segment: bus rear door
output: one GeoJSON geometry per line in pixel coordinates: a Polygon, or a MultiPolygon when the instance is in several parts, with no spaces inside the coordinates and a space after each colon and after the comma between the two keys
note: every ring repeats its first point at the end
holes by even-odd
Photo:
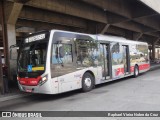
{"type": "Polygon", "coordinates": [[[102,57],[102,75],[104,80],[107,80],[111,78],[111,71],[112,67],[111,63],[111,59],[110,55],[111,57],[110,50],[110,44],[108,43],[101,43],[100,46],[101,53],[103,54],[102,57]]]}

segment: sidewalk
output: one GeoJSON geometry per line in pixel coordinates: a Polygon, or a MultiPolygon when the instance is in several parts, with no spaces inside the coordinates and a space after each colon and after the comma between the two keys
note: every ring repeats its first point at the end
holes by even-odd
{"type": "MultiPolygon", "coordinates": [[[[0,102],[1,102],[9,100],[13,100],[13,99],[26,97],[30,95],[31,95],[33,94],[22,92],[20,92],[19,89],[15,89],[11,90],[13,89],[9,90],[12,92],[10,93],[6,93],[8,94],[2,95],[0,93],[0,102]]],[[[151,66],[150,71],[155,70],[160,68],[160,64],[151,64],[151,66]]]]}
{"type": "Polygon", "coordinates": [[[4,94],[0,94],[0,102],[1,102],[14,99],[19,98],[20,98],[31,95],[30,93],[26,93],[22,92],[18,89],[10,89],[11,92],[7,93],[3,95],[4,94]]]}

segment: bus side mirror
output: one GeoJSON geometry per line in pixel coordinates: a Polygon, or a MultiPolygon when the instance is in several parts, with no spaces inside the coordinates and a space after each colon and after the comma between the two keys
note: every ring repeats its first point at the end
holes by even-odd
{"type": "Polygon", "coordinates": [[[17,45],[15,44],[16,45],[11,45],[10,48],[10,60],[17,60],[17,45]]]}

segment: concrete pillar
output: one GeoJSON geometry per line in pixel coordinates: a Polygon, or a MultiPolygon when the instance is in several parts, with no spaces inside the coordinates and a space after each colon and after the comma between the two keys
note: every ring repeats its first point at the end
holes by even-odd
{"type": "MultiPolygon", "coordinates": [[[[2,30],[2,34],[3,44],[4,49],[3,53],[5,58],[5,63],[7,64],[7,62],[6,61],[9,59],[5,56],[7,56],[7,54],[6,50],[7,52],[6,47],[7,46],[6,43],[7,37],[6,36],[5,21],[5,17],[3,16],[5,16],[4,12],[5,14],[4,9],[4,1],[0,1],[0,16],[1,16],[0,20],[1,26],[0,25],[0,30],[2,30]]],[[[2,68],[1,53],[0,55],[0,86],[1,90],[0,90],[2,94],[7,93],[9,91],[8,88],[8,79],[5,78],[7,77],[3,77],[2,68]]]]}
{"type": "Polygon", "coordinates": [[[156,50],[154,49],[156,49],[155,46],[157,43],[158,41],[159,43],[160,38],[157,38],[155,42],[152,43],[152,59],[155,60],[155,58],[156,50]]]}
{"type": "Polygon", "coordinates": [[[152,60],[155,60],[155,43],[153,43],[152,46],[152,60]]]}
{"type": "Polygon", "coordinates": [[[3,93],[4,93],[4,86],[3,75],[2,68],[2,64],[1,51],[0,52],[0,92],[3,93]]]}
{"type": "Polygon", "coordinates": [[[16,24],[16,22],[20,13],[23,6],[23,4],[19,3],[14,3],[10,14],[8,18],[8,19],[7,23],[10,24],[16,24]]]}
{"type": "Polygon", "coordinates": [[[7,41],[7,47],[4,49],[7,49],[7,57],[9,58],[7,62],[8,70],[8,78],[11,80],[13,80],[13,76],[16,75],[16,71],[17,67],[16,63],[17,55],[17,51],[16,47],[15,49],[12,49],[12,53],[11,55],[10,52],[10,47],[11,45],[15,45],[16,43],[16,34],[15,25],[17,21],[19,15],[22,9],[23,5],[22,3],[18,3],[14,2],[11,9],[9,9],[5,8],[5,12],[6,11],[10,10],[11,11],[7,13],[11,13],[7,15],[9,16],[6,15],[6,30],[7,38],[6,43],[7,41]],[[12,54],[12,58],[14,59],[10,59],[10,57],[12,54]]]}
{"type": "Polygon", "coordinates": [[[17,53],[17,49],[16,48],[12,49],[12,54],[10,54],[10,47],[11,45],[15,45],[16,43],[16,36],[15,25],[9,24],[7,24],[7,29],[8,43],[8,58],[10,58],[11,55],[12,57],[12,59],[9,59],[9,64],[8,63],[9,69],[10,76],[9,74],[11,81],[13,79],[13,75],[16,75],[16,71],[17,65],[16,66],[17,53]]]}

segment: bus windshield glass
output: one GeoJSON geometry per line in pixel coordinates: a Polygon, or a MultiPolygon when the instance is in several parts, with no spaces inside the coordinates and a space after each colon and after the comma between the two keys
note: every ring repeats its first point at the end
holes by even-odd
{"type": "Polygon", "coordinates": [[[45,70],[46,56],[48,44],[48,40],[44,39],[45,40],[41,40],[28,43],[24,44],[21,47],[19,55],[18,64],[18,71],[21,72],[30,72],[43,71],[45,70]]]}

